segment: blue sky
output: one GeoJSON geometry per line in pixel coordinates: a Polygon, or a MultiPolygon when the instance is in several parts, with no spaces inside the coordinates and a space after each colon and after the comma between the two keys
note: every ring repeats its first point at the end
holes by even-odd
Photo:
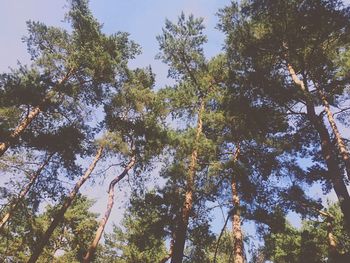
{"type": "MultiPolygon", "coordinates": [[[[155,37],[160,34],[166,18],[174,21],[183,10],[187,15],[191,13],[197,16],[204,17],[207,28],[206,32],[208,36],[209,41],[204,50],[209,58],[221,50],[223,42],[223,35],[218,30],[214,30],[218,20],[215,13],[231,1],[225,0],[179,0],[175,1],[157,0],[90,0],[90,6],[93,13],[104,26],[103,30],[107,33],[114,33],[120,31],[125,31],[130,33],[132,39],[139,43],[142,47],[143,54],[138,57],[131,65],[141,67],[151,65],[154,71],[157,75],[157,86],[160,87],[170,82],[166,80],[167,73],[167,69],[165,65],[154,59],[158,51],[158,44],[155,37]]],[[[30,20],[36,20],[41,21],[49,25],[60,26],[67,26],[62,23],[67,4],[65,0],[57,0],[53,1],[41,0],[27,0],[23,1],[15,0],[0,0],[0,33],[2,37],[0,53],[0,71],[6,71],[9,66],[15,67],[18,60],[24,63],[29,62],[29,57],[26,52],[25,44],[21,42],[21,37],[26,35],[26,26],[25,21],[30,20]]]]}

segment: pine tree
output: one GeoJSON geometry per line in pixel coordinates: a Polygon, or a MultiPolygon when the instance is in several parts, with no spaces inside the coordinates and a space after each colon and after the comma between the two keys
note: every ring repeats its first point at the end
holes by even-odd
{"type": "Polygon", "coordinates": [[[154,76],[150,68],[144,69],[129,70],[124,81],[120,85],[120,89],[105,107],[106,114],[105,123],[109,132],[106,138],[110,154],[116,156],[120,155],[125,164],[125,166],[120,174],[115,177],[110,183],[108,191],[108,199],[107,208],[104,216],[101,220],[100,225],[85,257],[83,262],[90,262],[92,259],[109,217],[114,204],[114,187],[127,175],[129,171],[136,170],[136,174],[141,174],[151,167],[153,162],[161,153],[167,138],[166,132],[162,126],[162,106],[157,95],[152,89],[154,85],[154,76]]]}
{"type": "MultiPolygon", "coordinates": [[[[65,219],[61,222],[54,232],[52,238],[41,256],[37,262],[46,262],[56,260],[59,262],[80,262],[84,253],[87,249],[88,243],[94,232],[97,227],[97,215],[88,211],[94,203],[84,196],[78,195],[71,206],[67,211],[65,219]],[[60,251],[60,256],[55,252],[60,251]]],[[[15,262],[25,262],[29,257],[31,252],[34,248],[37,240],[43,232],[43,226],[47,226],[50,222],[52,216],[59,207],[55,206],[48,206],[38,215],[34,215],[25,208],[18,211],[14,216],[15,224],[10,228],[11,234],[2,235],[0,242],[0,257],[1,261],[6,262],[14,261],[15,262]],[[28,220],[23,220],[24,214],[28,220]]]]}
{"type": "Polygon", "coordinates": [[[234,4],[223,12],[222,21],[223,29],[227,35],[227,50],[232,59],[244,60],[247,76],[256,83],[261,83],[260,93],[268,93],[279,105],[283,106],[295,125],[291,125],[302,140],[306,139],[303,145],[308,145],[312,142],[314,146],[314,163],[321,163],[317,168],[324,181],[331,182],[340,202],[346,221],[350,223],[350,198],[344,180],[344,175],[342,168],[344,164],[338,157],[338,150],[332,142],[332,138],[323,121],[323,115],[316,112],[316,108],[320,101],[317,94],[317,82],[323,83],[328,82],[334,88],[337,81],[335,74],[336,70],[332,62],[334,54],[334,49],[342,48],[346,39],[345,33],[348,29],[347,9],[342,7],[340,1],[332,1],[328,3],[319,1],[306,2],[302,1],[282,1],[278,2],[268,1],[261,3],[250,1],[243,4],[241,8],[234,4]],[[332,40],[333,31],[339,35],[341,40],[329,49],[327,43],[332,40]],[[317,19],[320,15],[324,15],[327,25],[321,26],[317,19]],[[322,171],[322,165],[327,166],[327,171],[322,171]],[[319,148],[323,158],[319,158],[319,148]],[[318,137],[312,139],[312,134],[318,137]]]}
{"type": "Polygon", "coordinates": [[[174,118],[185,117],[187,122],[191,125],[195,122],[194,128],[188,130],[186,135],[178,137],[178,140],[189,140],[180,143],[190,151],[187,153],[183,149],[178,157],[186,159],[187,166],[186,179],[183,207],[181,213],[177,219],[177,228],[174,234],[175,239],[172,258],[172,262],[181,262],[183,257],[188,226],[193,207],[196,188],[196,179],[199,168],[198,162],[204,152],[206,147],[215,148],[205,137],[203,133],[203,121],[210,96],[214,91],[216,83],[208,71],[208,66],[203,51],[203,45],[206,41],[206,37],[203,34],[203,19],[196,19],[192,16],[187,17],[182,13],[179,18],[177,23],[175,24],[167,20],[162,35],[158,36],[161,52],[157,57],[169,65],[169,76],[173,77],[178,83],[172,88],[170,87],[163,90],[164,95],[170,106],[174,118]],[[189,154],[186,158],[180,154],[189,154]]]}
{"type": "Polygon", "coordinates": [[[85,107],[100,104],[103,97],[108,96],[108,88],[116,82],[115,72],[122,73],[128,59],[133,58],[138,51],[137,45],[128,40],[127,33],[120,33],[108,36],[101,31],[102,27],[92,15],[85,0],[72,0],[66,18],[70,23],[73,29],[70,33],[66,30],[59,28],[46,26],[42,23],[30,21],[28,25],[29,36],[25,38],[33,63],[30,67],[22,67],[7,74],[2,74],[0,78],[1,88],[1,100],[0,104],[1,112],[9,114],[1,118],[0,157],[4,154],[10,146],[20,145],[21,136],[31,126],[35,126],[34,122],[41,116],[49,119],[54,114],[61,114],[65,117],[65,112],[72,110],[79,111],[79,106],[85,107]],[[11,113],[17,120],[6,121],[11,113]]]}
{"type": "Polygon", "coordinates": [[[272,231],[265,236],[265,241],[264,252],[267,259],[280,262],[299,262],[303,261],[312,262],[346,262],[349,258],[349,251],[347,238],[348,234],[345,230],[341,212],[338,205],[332,205],[325,211],[321,211],[321,214],[317,216],[318,220],[311,219],[309,220],[304,220],[301,229],[296,229],[288,223],[283,231],[274,233],[272,231]],[[332,215],[332,242],[329,241],[330,230],[329,226],[329,222],[326,215],[332,215]],[[336,243],[336,248],[331,247],[333,242],[336,243]]]}

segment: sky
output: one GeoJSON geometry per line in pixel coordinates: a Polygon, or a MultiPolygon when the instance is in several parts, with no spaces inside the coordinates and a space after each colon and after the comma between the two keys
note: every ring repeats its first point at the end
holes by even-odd
{"type": "MultiPolygon", "coordinates": [[[[155,59],[158,49],[158,44],[155,37],[160,34],[166,18],[175,21],[182,11],[186,14],[193,14],[197,17],[203,17],[208,38],[208,42],[205,48],[206,57],[210,58],[221,51],[224,39],[223,33],[215,29],[218,22],[216,12],[231,2],[227,0],[178,0],[174,1],[166,0],[90,0],[90,7],[95,16],[103,25],[103,31],[108,34],[123,31],[130,33],[130,38],[140,44],[143,53],[130,63],[130,67],[143,67],[151,65],[156,75],[156,87],[159,88],[165,85],[173,83],[167,76],[167,66],[155,59]]],[[[26,35],[26,21],[31,20],[44,22],[46,25],[68,27],[63,21],[67,5],[66,0],[0,0],[0,34],[1,38],[0,61],[0,72],[6,72],[11,67],[15,68],[18,60],[25,65],[30,62],[26,47],[21,38],[26,35]]],[[[115,171],[111,170],[104,181],[99,180],[95,185],[88,184],[82,191],[97,200],[93,210],[99,213],[103,213],[107,198],[107,186],[115,171]]],[[[125,192],[117,191],[116,204],[111,216],[111,220],[116,223],[122,218],[122,200],[126,200],[125,192]]],[[[218,222],[214,227],[217,232],[222,227],[222,222],[218,222]]],[[[317,195],[322,195],[319,188],[310,190],[317,195]]],[[[112,229],[110,221],[106,231],[112,229]]],[[[350,0],[344,1],[349,4],[350,0]]]]}
{"type": "MultiPolygon", "coordinates": [[[[169,83],[167,79],[167,67],[160,61],[154,59],[158,51],[158,44],[155,37],[160,34],[166,18],[174,21],[182,11],[186,14],[193,14],[197,17],[203,17],[209,41],[205,48],[206,54],[209,58],[221,50],[223,42],[223,34],[217,30],[214,30],[218,21],[215,15],[218,10],[231,2],[227,0],[179,0],[175,1],[165,0],[90,0],[90,6],[92,11],[95,16],[104,25],[103,31],[107,33],[115,33],[119,31],[129,32],[132,39],[141,45],[143,53],[136,60],[131,63],[131,66],[140,67],[151,65],[157,76],[157,85],[162,86],[169,83]]],[[[24,43],[22,43],[21,38],[26,35],[26,26],[25,22],[28,20],[41,21],[48,25],[60,26],[67,27],[62,21],[63,20],[67,5],[65,0],[27,0],[23,1],[15,0],[0,0],[0,31],[2,38],[1,43],[2,47],[0,51],[0,72],[6,71],[9,67],[15,67],[18,60],[24,63],[29,61],[29,57],[24,43]]]]}

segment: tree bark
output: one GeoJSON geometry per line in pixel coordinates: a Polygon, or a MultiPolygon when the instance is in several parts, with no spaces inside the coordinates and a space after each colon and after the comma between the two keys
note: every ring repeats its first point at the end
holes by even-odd
{"type": "MultiPolygon", "coordinates": [[[[243,236],[241,227],[240,208],[240,200],[237,187],[236,181],[236,177],[232,176],[231,182],[232,198],[233,205],[232,220],[233,243],[233,262],[236,263],[243,263],[244,261],[244,257],[243,236]]],[[[236,163],[238,159],[240,153],[240,149],[238,145],[235,153],[233,157],[233,162],[236,163]]]]}
{"type": "Polygon", "coordinates": [[[333,226],[331,220],[327,220],[327,236],[329,248],[329,252],[331,254],[329,255],[338,256],[337,245],[336,239],[334,235],[333,234],[333,226]]]}
{"type": "MultiPolygon", "coordinates": [[[[350,231],[350,197],[345,183],[343,179],[343,175],[341,170],[339,167],[337,160],[333,151],[332,150],[333,146],[328,132],[322,121],[319,118],[313,121],[315,127],[319,134],[321,141],[321,150],[327,166],[330,179],[333,185],[334,189],[339,201],[341,209],[344,215],[344,217],[348,231],[350,231]]],[[[317,118],[316,116],[313,117],[311,116],[312,119],[317,118]]]]}
{"type": "Polygon", "coordinates": [[[56,214],[53,219],[50,225],[46,231],[38,242],[28,262],[28,263],[32,263],[36,262],[43,250],[46,244],[47,245],[52,234],[58,225],[64,218],[65,213],[72,203],[75,197],[79,191],[81,187],[86,181],[90,176],[96,166],[98,161],[101,159],[103,151],[102,145],[98,150],[94,158],[94,159],[85,173],[79,180],[71,191],[69,195],[65,200],[60,210],[56,214]]]}
{"type": "Polygon", "coordinates": [[[318,88],[318,92],[324,106],[325,111],[329,122],[336,140],[337,146],[340,154],[344,162],[345,167],[347,175],[347,176],[350,180],[350,155],[347,149],[340,133],[337,126],[332,112],[331,111],[330,106],[328,102],[324,93],[319,89],[318,88]]]}
{"type": "Polygon", "coordinates": [[[20,202],[22,202],[33,185],[45,167],[47,165],[54,154],[50,154],[46,159],[43,164],[39,167],[35,173],[33,173],[28,183],[21,191],[16,199],[11,205],[10,203],[10,207],[8,211],[2,218],[0,222],[0,232],[2,232],[5,225],[17,208],[20,202]]]}
{"type": "MultiPolygon", "coordinates": [[[[21,122],[9,136],[10,137],[4,140],[6,141],[0,142],[0,157],[4,154],[13,143],[25,130],[40,113],[45,102],[49,100],[51,96],[48,93],[47,95],[40,105],[35,106],[21,122]]],[[[70,70],[64,77],[65,78],[61,79],[54,89],[56,89],[67,81],[71,75],[73,71],[74,70],[70,70]]]]}
{"type": "Polygon", "coordinates": [[[347,229],[350,233],[350,197],[345,183],[343,179],[343,175],[336,157],[329,133],[322,120],[316,114],[314,105],[311,99],[310,100],[310,95],[303,81],[299,79],[294,70],[292,66],[288,63],[288,70],[294,82],[301,90],[305,95],[307,110],[307,116],[308,118],[315,128],[320,137],[321,147],[322,154],[327,166],[329,177],[333,185],[333,187],[338,198],[340,205],[346,224],[347,229]]]}
{"type": "Polygon", "coordinates": [[[15,129],[10,135],[8,139],[5,141],[0,143],[0,157],[4,154],[11,145],[14,140],[17,139],[30,124],[39,114],[41,111],[41,110],[40,106],[37,106],[29,112],[29,113],[15,129]]]}
{"type": "Polygon", "coordinates": [[[195,175],[196,171],[198,150],[198,144],[202,131],[202,116],[204,111],[205,103],[202,97],[198,111],[198,116],[194,146],[191,157],[187,178],[187,183],[186,187],[185,198],[182,209],[182,215],[179,221],[175,236],[173,253],[171,263],[181,263],[183,258],[185,244],[190,214],[193,204],[194,182],[195,175]]]}
{"type": "Polygon", "coordinates": [[[114,204],[114,189],[115,185],[125,177],[130,169],[135,165],[136,161],[135,157],[132,157],[130,161],[126,167],[124,169],[122,173],[112,180],[109,186],[108,195],[108,199],[107,208],[104,216],[100,222],[99,226],[96,232],[94,240],[91,243],[85,256],[84,257],[83,262],[86,263],[91,262],[93,256],[96,250],[98,244],[101,238],[110,215],[112,209],[114,204]]]}

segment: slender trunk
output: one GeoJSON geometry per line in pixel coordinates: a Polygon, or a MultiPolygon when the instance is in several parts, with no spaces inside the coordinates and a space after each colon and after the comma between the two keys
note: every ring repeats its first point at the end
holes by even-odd
{"type": "MultiPolygon", "coordinates": [[[[237,187],[236,180],[235,176],[232,176],[231,184],[233,208],[232,219],[233,242],[233,262],[236,263],[244,263],[243,236],[241,227],[240,208],[240,200],[237,187]]],[[[233,157],[234,164],[237,160],[239,156],[240,150],[238,146],[237,149],[233,157]]]]}
{"type": "Polygon", "coordinates": [[[33,173],[28,184],[23,188],[16,199],[10,206],[8,211],[2,218],[0,222],[0,232],[2,231],[5,225],[17,208],[18,206],[23,200],[39,176],[54,154],[50,154],[43,164],[39,167],[35,173],[33,173]]]}
{"type": "Polygon", "coordinates": [[[185,197],[182,210],[182,216],[180,220],[179,219],[179,224],[176,231],[174,243],[174,248],[171,263],[180,263],[182,262],[184,250],[189,219],[193,204],[194,180],[196,170],[197,162],[197,157],[198,153],[197,146],[200,136],[202,132],[202,116],[204,111],[205,103],[202,97],[200,104],[198,112],[198,116],[196,132],[193,151],[192,151],[188,174],[187,177],[187,181],[185,197]]]}
{"type": "Polygon", "coordinates": [[[301,81],[290,64],[288,64],[288,69],[291,76],[294,82],[299,86],[301,90],[304,94],[306,99],[307,111],[307,116],[310,121],[313,125],[318,133],[320,137],[322,154],[327,166],[328,170],[329,177],[333,185],[333,187],[338,198],[342,212],[343,212],[346,225],[348,231],[350,232],[350,197],[345,183],[344,183],[342,171],[340,170],[337,159],[333,150],[333,147],[329,133],[322,120],[316,114],[314,105],[305,86],[304,81],[301,81]]]}
{"type": "Polygon", "coordinates": [[[132,157],[130,161],[126,167],[124,169],[122,173],[112,180],[109,186],[108,195],[108,199],[107,208],[104,216],[100,222],[99,226],[96,232],[94,240],[91,243],[85,256],[84,257],[83,262],[86,263],[91,262],[93,256],[96,250],[98,244],[101,238],[110,215],[112,209],[114,204],[114,188],[117,183],[125,177],[130,169],[134,166],[136,162],[135,157],[132,157]]]}
{"type": "Polygon", "coordinates": [[[215,249],[213,260],[213,263],[216,263],[217,261],[217,255],[220,243],[220,241],[223,235],[226,228],[226,227],[231,215],[231,214],[229,211],[227,218],[225,220],[224,225],[220,232],[217,242],[215,249]]]}
{"type": "MultiPolygon", "coordinates": [[[[41,104],[34,107],[9,136],[10,137],[4,140],[6,141],[0,142],[0,157],[4,154],[13,143],[25,130],[40,113],[42,109],[42,106],[50,99],[51,95],[49,94],[48,94],[41,104]]],[[[56,89],[67,81],[71,75],[73,71],[74,70],[71,70],[65,75],[63,79],[62,78],[54,89],[56,89]]]]}
{"type": "Polygon", "coordinates": [[[336,140],[337,146],[340,154],[344,162],[345,167],[348,179],[349,178],[350,180],[350,155],[347,149],[340,133],[337,126],[332,112],[331,111],[330,106],[326,98],[326,97],[322,91],[318,89],[318,92],[322,101],[329,122],[336,140]]]}
{"type": "Polygon", "coordinates": [[[90,176],[96,166],[98,161],[101,159],[103,151],[103,147],[100,147],[97,152],[92,163],[90,165],[83,176],[79,180],[71,191],[69,195],[65,200],[60,210],[56,214],[53,219],[50,225],[46,231],[38,242],[33,252],[33,253],[27,263],[32,263],[36,262],[43,250],[46,244],[47,245],[52,234],[58,225],[64,218],[65,213],[72,203],[75,197],[79,191],[81,187],[90,176]]]}
{"type": "Polygon", "coordinates": [[[234,206],[232,217],[232,222],[233,240],[234,238],[233,247],[233,251],[234,263],[242,263],[244,262],[243,241],[243,236],[241,227],[240,210],[240,201],[235,180],[233,179],[232,178],[231,184],[232,194],[232,198],[234,206]]]}

